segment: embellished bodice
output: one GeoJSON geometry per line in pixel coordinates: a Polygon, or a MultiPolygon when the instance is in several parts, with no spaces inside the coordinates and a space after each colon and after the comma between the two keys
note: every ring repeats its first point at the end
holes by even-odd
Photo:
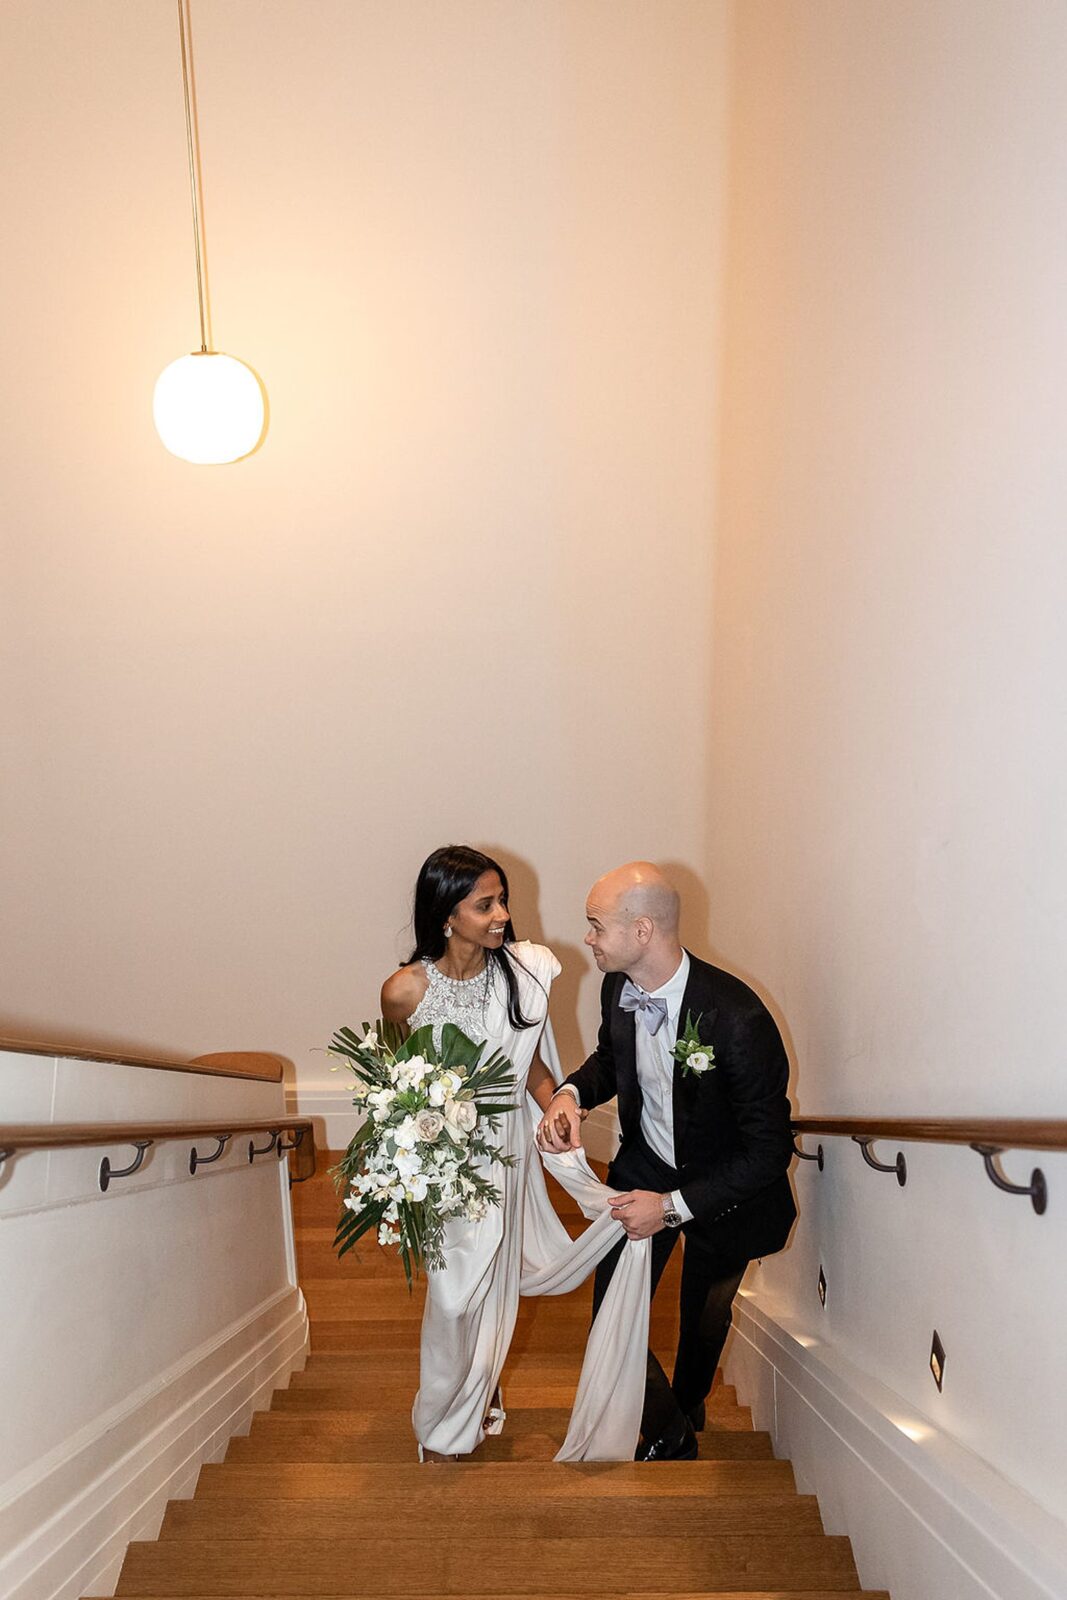
{"type": "Polygon", "coordinates": [[[470,1038],[479,1043],[487,1037],[486,1017],[492,996],[493,968],[488,961],[483,971],[468,979],[452,979],[441,972],[430,958],[423,957],[422,962],[428,981],[427,990],[408,1020],[412,1029],[432,1024],[435,1047],[440,1048],[442,1027],[445,1022],[451,1022],[470,1038]]]}

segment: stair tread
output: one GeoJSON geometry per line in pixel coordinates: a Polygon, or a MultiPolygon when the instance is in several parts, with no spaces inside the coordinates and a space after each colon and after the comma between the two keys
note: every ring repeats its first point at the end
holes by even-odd
{"type": "Polygon", "coordinates": [[[271,1593],[321,1594],[333,1584],[356,1595],[425,1589],[473,1595],[489,1592],[536,1594],[545,1576],[564,1569],[573,1595],[617,1593],[616,1575],[622,1570],[636,1587],[655,1585],[666,1592],[715,1586],[735,1589],[780,1587],[858,1589],[849,1539],[821,1534],[723,1534],[646,1537],[483,1538],[463,1530],[453,1538],[324,1539],[172,1540],[131,1544],[116,1593],[122,1597],[153,1592],[178,1596],[209,1583],[220,1594],[238,1596],[250,1589],[271,1593]]]}
{"type": "MultiPolygon", "coordinates": [[[[636,1493],[604,1500],[596,1509],[597,1533],[629,1537],[676,1533],[822,1533],[816,1498],[792,1494],[749,1496],[677,1496],[667,1501],[650,1499],[636,1493]]],[[[274,1536],[283,1528],[287,1537],[312,1538],[334,1537],[341,1526],[349,1537],[378,1538],[385,1502],[341,1510],[336,1498],[294,1499],[271,1497],[255,1501],[206,1499],[172,1502],[167,1510],[159,1538],[255,1539],[274,1536]]],[[[512,1537],[538,1537],[544,1528],[565,1527],[573,1514],[573,1501],[564,1495],[508,1504],[481,1497],[471,1505],[469,1484],[462,1498],[453,1493],[433,1502],[432,1489],[419,1496],[417,1538],[437,1537],[454,1529],[458,1511],[463,1511],[465,1531],[477,1536],[481,1526],[512,1537]]]]}
{"type": "Polygon", "coordinates": [[[201,1471],[196,1497],[264,1496],[267,1485],[275,1484],[282,1498],[358,1497],[361,1504],[374,1495],[394,1506],[399,1498],[419,1493],[419,1497],[466,1502],[472,1492],[468,1474],[475,1473],[476,1494],[482,1504],[519,1496],[522,1501],[562,1494],[572,1500],[592,1497],[603,1499],[640,1495],[658,1500],[695,1494],[704,1496],[772,1493],[794,1482],[791,1464],[780,1460],[664,1462],[650,1468],[640,1463],[578,1463],[483,1461],[476,1459],[451,1467],[436,1467],[429,1472],[414,1459],[404,1463],[359,1464],[355,1463],[261,1464],[232,1462],[208,1464],[201,1471]]]}

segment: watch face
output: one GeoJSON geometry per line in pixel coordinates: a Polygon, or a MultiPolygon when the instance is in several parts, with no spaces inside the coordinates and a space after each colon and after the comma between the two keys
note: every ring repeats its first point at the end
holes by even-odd
{"type": "Polygon", "coordinates": [[[682,1222],[682,1215],[673,1209],[667,1209],[664,1213],[664,1221],[667,1227],[676,1228],[680,1226],[682,1222]]]}

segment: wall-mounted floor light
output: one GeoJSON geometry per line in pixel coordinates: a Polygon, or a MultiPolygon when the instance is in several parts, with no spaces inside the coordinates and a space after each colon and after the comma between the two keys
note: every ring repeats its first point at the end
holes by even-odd
{"type": "Polygon", "coordinates": [[[258,377],[246,363],[208,347],[199,195],[201,191],[198,141],[194,134],[189,68],[189,35],[184,0],[178,0],[178,13],[201,340],[200,351],[180,357],[165,368],[156,382],[153,401],[154,423],[165,446],[172,454],[195,464],[225,464],[251,454],[262,438],[265,417],[263,388],[258,377]]]}

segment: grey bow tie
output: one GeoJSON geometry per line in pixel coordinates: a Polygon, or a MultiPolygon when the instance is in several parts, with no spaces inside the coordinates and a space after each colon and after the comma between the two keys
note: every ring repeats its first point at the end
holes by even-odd
{"type": "Polygon", "coordinates": [[[622,1011],[639,1013],[644,1024],[650,1035],[654,1036],[667,1019],[668,1007],[666,999],[659,997],[653,997],[638,988],[628,977],[624,983],[620,996],[619,1004],[622,1011]]]}

